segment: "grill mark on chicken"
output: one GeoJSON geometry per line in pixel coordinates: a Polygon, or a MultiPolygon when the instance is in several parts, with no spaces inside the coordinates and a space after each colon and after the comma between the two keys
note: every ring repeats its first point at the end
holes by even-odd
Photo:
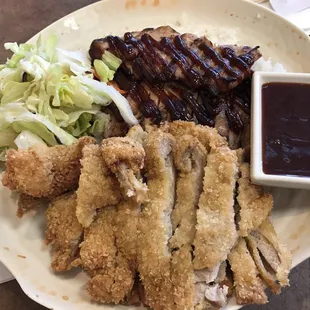
{"type": "Polygon", "coordinates": [[[147,185],[149,189],[149,202],[145,203],[140,218],[139,233],[138,262],[140,276],[145,289],[146,303],[151,307],[155,309],[173,309],[173,298],[171,294],[170,266],[171,252],[169,248],[168,241],[172,234],[172,230],[170,217],[174,203],[175,195],[175,173],[173,164],[172,151],[174,140],[172,136],[159,130],[154,130],[148,134],[148,138],[145,142],[144,146],[146,153],[146,157],[147,185]]]}
{"type": "Polygon", "coordinates": [[[263,304],[267,303],[267,297],[264,286],[262,280],[258,276],[259,273],[253,260],[247,248],[245,240],[241,238],[228,257],[231,268],[233,272],[234,285],[236,294],[237,304],[243,305],[248,304],[263,304]]]}
{"type": "Polygon", "coordinates": [[[82,240],[83,233],[83,229],[76,217],[76,208],[77,202],[75,193],[68,193],[53,199],[46,212],[47,224],[45,243],[47,244],[51,244],[52,248],[52,260],[51,267],[53,271],[58,272],[67,271],[71,269],[74,264],[73,262],[77,259],[79,251],[79,245],[82,240]]]}
{"type": "Polygon", "coordinates": [[[207,164],[205,171],[203,190],[199,200],[199,207],[197,211],[197,233],[194,241],[195,251],[194,265],[195,269],[202,269],[206,268],[211,269],[226,259],[229,252],[236,242],[237,236],[236,228],[234,222],[234,190],[236,182],[237,168],[237,157],[235,152],[226,147],[219,147],[221,148],[211,149],[210,153],[207,157],[207,164]]]}
{"type": "Polygon", "coordinates": [[[209,41],[202,38],[197,38],[192,42],[188,39],[185,43],[179,35],[170,27],[166,25],[166,29],[169,36],[162,36],[159,38],[154,38],[155,29],[150,32],[144,32],[140,37],[127,32],[124,36],[124,41],[118,37],[114,36],[109,36],[103,39],[96,40],[91,44],[90,51],[91,58],[101,57],[105,50],[109,50],[117,56],[122,59],[126,66],[131,68],[132,72],[136,79],[140,79],[144,76],[148,81],[158,83],[174,81],[173,78],[196,89],[202,86],[206,87],[208,84],[203,82],[203,75],[195,70],[195,65],[207,71],[209,75],[217,73],[215,80],[216,88],[210,89],[216,94],[221,91],[226,91],[238,85],[245,78],[250,74],[250,68],[254,62],[260,57],[257,46],[253,49],[249,48],[236,48],[232,46],[216,47],[209,41]],[[196,49],[202,50],[204,57],[203,61],[212,61],[212,71],[209,66],[201,66],[201,59],[190,46],[186,46],[186,43],[192,45],[197,45],[196,49]],[[162,74],[163,70],[158,70],[155,65],[159,63],[164,65],[170,79],[167,78],[167,74],[162,74]],[[158,51],[156,54],[150,49],[145,47],[143,41],[151,43],[154,48],[158,51]],[[177,74],[175,67],[176,66],[181,70],[181,74],[177,74]],[[128,61],[132,63],[132,65],[127,66],[128,61]],[[154,61],[156,56],[159,61],[154,61]],[[172,69],[175,74],[170,74],[172,69]]]}
{"type": "Polygon", "coordinates": [[[167,25],[154,29],[146,29],[140,32],[124,33],[124,39],[114,36],[107,36],[106,38],[94,40],[91,45],[89,52],[92,59],[100,59],[104,51],[109,51],[122,59],[122,63],[115,76],[115,80],[120,88],[127,90],[129,101],[137,118],[141,120],[150,118],[154,124],[158,124],[163,120],[194,120],[199,124],[214,126],[215,117],[221,111],[227,127],[226,137],[234,149],[249,144],[248,134],[240,135],[243,131],[249,132],[249,120],[244,118],[237,106],[242,108],[249,117],[250,99],[249,86],[248,80],[251,76],[251,66],[261,56],[257,47],[253,48],[245,46],[240,47],[227,45],[219,46],[213,45],[207,38],[185,33],[181,35],[167,25]],[[183,89],[181,95],[175,97],[175,93],[168,90],[171,86],[183,89]],[[119,70],[130,82],[125,83],[119,79],[119,70]],[[225,97],[225,105],[218,106],[223,97],[225,97]],[[212,105],[208,104],[213,101],[212,105]]]}

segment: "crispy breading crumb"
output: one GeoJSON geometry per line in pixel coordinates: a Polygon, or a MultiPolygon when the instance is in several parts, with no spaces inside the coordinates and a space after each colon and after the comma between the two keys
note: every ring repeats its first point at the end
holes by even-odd
{"type": "Polygon", "coordinates": [[[83,229],[76,217],[76,193],[69,193],[58,197],[53,200],[52,201],[46,212],[47,223],[46,236],[45,242],[52,245],[52,262],[51,266],[53,271],[57,272],[69,270],[72,268],[72,262],[77,258],[79,250],[79,245],[82,239],[83,229]]]}
{"type": "Polygon", "coordinates": [[[81,161],[82,167],[79,183],[79,187],[77,191],[77,217],[79,221],[84,227],[88,227],[91,223],[96,213],[96,210],[110,205],[116,205],[121,199],[120,187],[116,178],[104,163],[99,145],[89,145],[84,147],[83,152],[83,156],[81,161]]]}
{"type": "Polygon", "coordinates": [[[70,146],[61,145],[52,147],[45,147],[38,149],[18,150],[18,151],[11,149],[7,151],[6,169],[2,179],[2,184],[8,187],[12,190],[17,190],[25,194],[35,197],[46,197],[50,198],[55,197],[68,191],[77,188],[80,172],[80,160],[82,156],[82,150],[84,146],[95,142],[94,138],[86,137],[78,139],[78,142],[70,146]]]}

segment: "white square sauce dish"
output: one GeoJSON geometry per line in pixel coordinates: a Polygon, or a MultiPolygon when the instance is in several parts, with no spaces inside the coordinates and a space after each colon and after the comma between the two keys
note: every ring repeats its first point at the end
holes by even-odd
{"type": "Polygon", "coordinates": [[[299,188],[310,189],[310,74],[302,73],[277,73],[255,72],[252,81],[252,131],[251,138],[252,142],[251,157],[251,176],[252,182],[262,185],[292,188],[299,188]]]}

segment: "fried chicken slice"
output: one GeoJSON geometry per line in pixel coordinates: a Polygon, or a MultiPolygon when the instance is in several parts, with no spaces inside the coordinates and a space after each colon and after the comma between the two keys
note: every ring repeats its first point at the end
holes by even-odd
{"type": "Polygon", "coordinates": [[[82,156],[82,150],[85,145],[93,144],[95,140],[89,137],[84,137],[79,139],[77,143],[69,146],[60,145],[52,147],[44,147],[18,151],[11,149],[7,152],[6,170],[3,175],[2,184],[13,190],[17,190],[21,193],[36,197],[43,197],[52,198],[74,189],[78,186],[78,182],[80,174],[80,160],[82,156]]]}
{"type": "Polygon", "coordinates": [[[292,256],[289,250],[284,245],[280,244],[278,237],[268,217],[255,232],[254,230],[247,238],[250,250],[260,274],[262,278],[271,290],[274,293],[279,294],[281,290],[281,287],[289,285],[289,281],[288,277],[292,262],[292,256]]]}
{"type": "Polygon", "coordinates": [[[174,309],[193,309],[195,302],[195,276],[192,261],[192,246],[196,231],[196,212],[200,195],[202,191],[202,187],[204,171],[204,167],[206,162],[206,151],[198,139],[188,135],[177,139],[173,149],[174,160],[178,175],[176,187],[176,203],[172,213],[172,228],[174,233],[169,242],[171,250],[173,250],[171,264],[171,280],[173,288],[173,292],[175,307],[174,309]]]}
{"type": "Polygon", "coordinates": [[[147,198],[147,186],[142,181],[138,180],[137,175],[143,167],[144,165],[145,152],[142,146],[139,142],[135,141],[128,137],[117,137],[103,140],[101,146],[102,157],[106,165],[116,176],[123,191],[123,195],[129,197],[135,197],[138,202],[144,202],[147,198]]]}
{"type": "Polygon", "coordinates": [[[228,257],[231,268],[233,272],[235,292],[236,294],[237,304],[241,305],[250,304],[263,304],[267,303],[267,296],[265,292],[265,288],[262,281],[259,277],[259,274],[255,264],[247,248],[246,241],[242,238],[240,238],[237,244],[228,257]]]}
{"type": "Polygon", "coordinates": [[[196,293],[195,282],[195,276],[193,268],[192,257],[191,253],[192,251],[191,245],[186,244],[176,251],[172,253],[171,264],[171,282],[173,289],[171,292],[174,302],[174,306],[170,309],[177,309],[181,310],[186,309],[193,309],[195,304],[195,297],[196,293]]]}
{"type": "Polygon", "coordinates": [[[234,191],[236,182],[236,178],[238,169],[236,152],[229,149],[227,146],[212,149],[207,158],[207,164],[205,171],[203,190],[199,200],[199,208],[197,211],[197,230],[194,242],[195,252],[194,265],[195,269],[213,268],[226,259],[228,254],[234,245],[237,239],[237,233],[234,221],[234,191]]]}
{"type": "Polygon", "coordinates": [[[79,187],[77,191],[77,209],[76,213],[79,221],[83,227],[88,227],[91,223],[96,213],[96,210],[110,205],[115,205],[120,202],[121,198],[120,189],[118,181],[105,164],[102,157],[100,146],[96,145],[89,145],[84,147],[83,152],[83,156],[81,162],[82,167],[79,182],[79,187]]]}
{"type": "Polygon", "coordinates": [[[84,236],[84,240],[81,245],[80,254],[80,258],[75,265],[81,265],[90,276],[91,278],[88,282],[86,288],[93,301],[105,303],[111,303],[118,304],[124,301],[128,292],[130,292],[134,284],[134,279],[135,275],[127,261],[118,251],[115,232],[116,226],[117,211],[115,207],[108,206],[99,211],[97,217],[88,228],[85,229],[84,236]]]}
{"type": "Polygon", "coordinates": [[[227,145],[226,139],[219,134],[216,129],[206,126],[197,125],[193,122],[179,121],[175,121],[170,123],[165,123],[162,127],[163,130],[170,133],[175,137],[181,137],[185,135],[190,135],[197,138],[204,147],[210,152],[210,148],[214,148],[227,145]]]}
{"type": "Polygon", "coordinates": [[[76,193],[67,193],[52,200],[46,212],[47,224],[45,244],[52,244],[52,261],[51,266],[53,271],[58,272],[70,270],[72,267],[72,262],[78,257],[79,249],[79,245],[82,240],[83,229],[76,217],[76,193]]]}
{"type": "Polygon", "coordinates": [[[250,180],[250,167],[248,163],[240,163],[239,169],[240,171],[240,176],[238,180],[238,192],[237,201],[240,205],[238,228],[239,226],[239,235],[245,237],[252,231],[258,228],[268,216],[273,206],[273,196],[269,193],[265,193],[262,187],[252,184],[250,180]]]}
{"type": "Polygon", "coordinates": [[[170,248],[179,248],[186,244],[191,245],[194,239],[196,231],[195,227],[197,222],[196,217],[196,212],[200,195],[202,191],[204,173],[204,169],[206,162],[206,151],[198,139],[188,135],[186,135],[176,140],[176,143],[173,149],[174,160],[178,175],[176,190],[176,204],[172,213],[172,222],[174,234],[170,240],[170,248]]]}
{"type": "Polygon", "coordinates": [[[130,138],[135,141],[136,141],[142,145],[144,145],[144,143],[146,140],[148,136],[148,133],[142,129],[144,128],[140,127],[142,126],[138,124],[130,128],[126,136],[129,138],[130,138]]]}
{"type": "Polygon", "coordinates": [[[41,207],[46,205],[47,204],[49,200],[47,198],[41,197],[33,197],[26,194],[21,193],[18,200],[18,207],[17,214],[16,212],[17,217],[21,218],[26,214],[32,211],[36,211],[37,210],[41,207]]]}
{"type": "Polygon", "coordinates": [[[173,309],[173,302],[172,289],[170,277],[170,265],[171,253],[168,242],[172,234],[172,227],[170,218],[175,198],[175,171],[173,163],[172,150],[174,140],[172,136],[159,130],[154,130],[148,134],[148,138],[145,142],[144,146],[146,153],[146,161],[147,181],[149,201],[145,203],[141,214],[139,226],[138,255],[138,266],[141,280],[145,289],[146,303],[152,308],[156,310],[161,309],[173,309]]]}

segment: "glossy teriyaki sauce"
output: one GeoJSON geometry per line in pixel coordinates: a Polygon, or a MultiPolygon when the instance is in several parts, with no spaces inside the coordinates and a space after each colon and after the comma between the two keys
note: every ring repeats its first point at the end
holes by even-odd
{"type": "Polygon", "coordinates": [[[310,84],[288,83],[277,83],[267,83],[263,85],[262,92],[262,117],[263,161],[263,170],[265,174],[283,175],[310,176],[310,84]]]}

